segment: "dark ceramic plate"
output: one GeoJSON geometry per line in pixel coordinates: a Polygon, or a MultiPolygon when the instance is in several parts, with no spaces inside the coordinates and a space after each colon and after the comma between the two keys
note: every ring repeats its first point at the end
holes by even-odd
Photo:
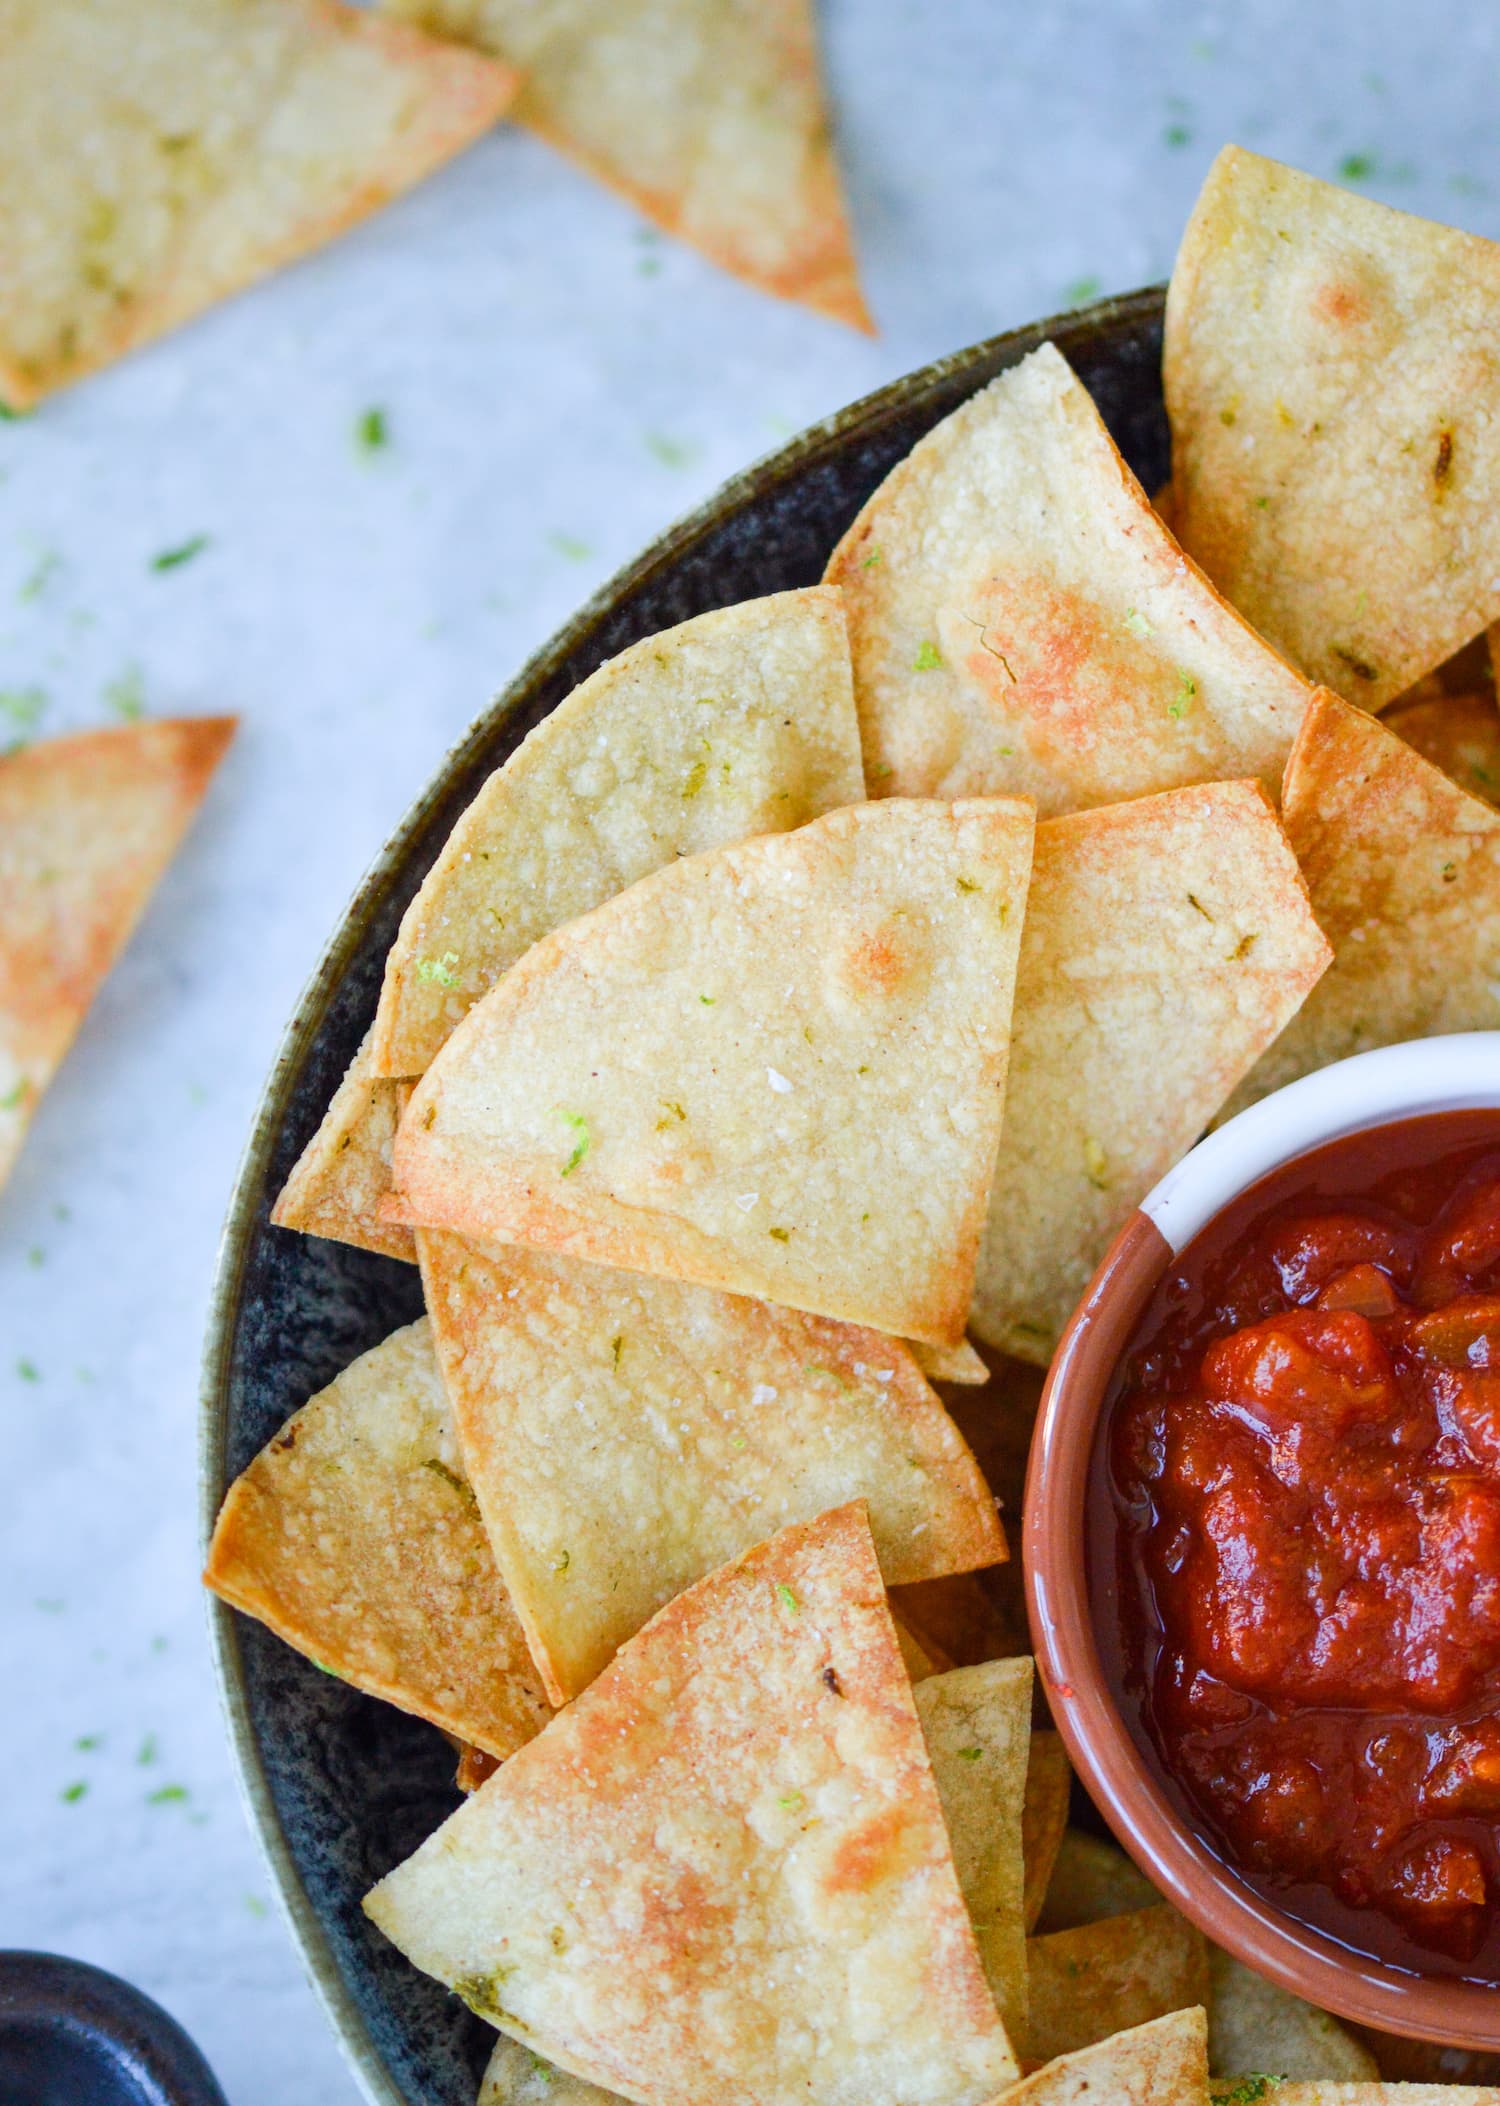
{"type": "MultiPolygon", "coordinates": [[[[374,1013],[384,959],[401,915],[462,809],[528,731],[600,663],[640,638],[720,605],[817,582],[832,548],[875,486],[923,434],[983,384],[1051,337],[1089,388],[1125,456],[1149,492],[1166,479],[1169,447],[1160,384],[1162,292],[1155,288],[992,340],[908,376],[805,434],[728,485],[609,584],[522,672],[454,749],[378,859],[324,953],[291,1023],[259,1109],[227,1221],[206,1355],[200,1435],[204,1540],[227,1485],[285,1419],[351,1360],[421,1312],[416,1272],[393,1261],[269,1227],[268,1208],[327,1104],[374,1013]]],[[[321,1673],[263,1629],[214,1602],[211,1613],[218,1666],[243,1785],[306,1960],[355,2072],[380,2106],[471,2106],[492,2034],[449,1994],[402,1959],[360,1913],[360,1896],[457,1806],[451,1749],[434,1729],[321,1673]]]]}
{"type": "Polygon", "coordinates": [[[194,2043],[166,2011],[140,1991],[106,1971],[76,1960],[36,1952],[0,1951],[0,2106],[226,2106],[223,2094],[194,2043]]]}

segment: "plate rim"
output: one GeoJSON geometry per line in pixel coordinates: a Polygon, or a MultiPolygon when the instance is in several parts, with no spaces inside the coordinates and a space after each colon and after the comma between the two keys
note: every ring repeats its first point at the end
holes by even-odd
{"type": "MultiPolygon", "coordinates": [[[[1071,342],[1162,320],[1167,286],[1159,283],[1102,299],[1002,332],[913,369],[809,426],[727,479],[613,574],[529,656],[448,748],[375,856],[339,916],[296,1000],[257,1098],[249,1132],[238,1161],[214,1264],[200,1373],[197,1420],[199,1556],[204,1559],[226,1486],[226,1457],[239,1311],[265,1174],[286,1122],[291,1091],[354,960],[364,927],[397,885],[427,824],[483,750],[630,596],[759,497],[841,449],[970,377],[1004,370],[1050,339],[1067,356],[1071,342]]],[[[280,1823],[249,1709],[235,1611],[205,1589],[210,1654],[240,1797],[303,1968],[347,2064],[371,2106],[408,2106],[348,1987],[280,1823]]]]}

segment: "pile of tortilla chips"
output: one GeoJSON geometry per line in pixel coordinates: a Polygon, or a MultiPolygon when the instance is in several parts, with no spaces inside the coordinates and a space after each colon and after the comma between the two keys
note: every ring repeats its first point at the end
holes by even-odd
{"type": "MultiPolygon", "coordinates": [[[[1362,1046],[1500,1023],[1500,736],[1483,630],[1500,615],[1500,253],[1231,151],[1211,175],[1171,291],[1165,359],[1176,450],[1172,502],[1154,511],[1062,357],[1046,345],[927,434],[831,551],[826,584],[699,616],[598,668],[484,785],[406,911],[366,1041],[277,1204],[278,1223],[418,1262],[427,1311],[305,1404],[231,1489],[210,1550],[208,1582],[335,1673],[439,1725],[462,1745],[458,1810],[366,1899],[373,1921],[496,2030],[484,2106],[623,2099],[643,2106],[1249,2104],[1273,2087],[1294,2106],[1428,2106],[1424,2077],[1495,2074],[1346,2028],[1221,1953],[1087,1826],[1033,1669],[998,1506],[1016,1513],[1043,1368],[1091,1271],[1150,1186],[1225,1109],[1362,1046]]],[[[504,43],[509,8],[454,4],[466,25],[504,43]]]]}
{"type": "Polygon", "coordinates": [[[445,164],[510,110],[657,220],[746,281],[868,330],[823,104],[810,0],[779,0],[774,8],[704,5],[702,0],[574,0],[540,9],[519,0],[387,0],[384,16],[338,0],[0,0],[0,400],[17,412],[318,246],[445,164]]]}

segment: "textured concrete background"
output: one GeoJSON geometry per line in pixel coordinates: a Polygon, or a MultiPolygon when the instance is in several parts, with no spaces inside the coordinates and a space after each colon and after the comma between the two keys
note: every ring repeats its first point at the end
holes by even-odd
{"type": "Polygon", "coordinates": [[[107,721],[121,681],[155,712],[236,709],[245,723],[201,826],[92,1017],[0,1208],[0,1942],[70,1952],[124,1972],[164,2001],[203,2042],[235,2106],[342,2106],[356,2097],[275,1911],[237,1801],[210,1676],[196,1576],[193,1428],[197,1359],[217,1235],[242,1138],[284,1020],[335,916],[404,806],[471,715],[580,599],[673,517],[797,427],[931,356],[1067,303],[1166,276],[1182,222],[1213,151],[1230,138],[1480,232],[1500,236],[1500,18],[1471,0],[1249,0],[1221,9],[1126,0],[834,0],[825,13],[829,69],[878,339],[871,344],[731,284],[518,132],[506,131],[345,242],[21,423],[0,424],[0,695],[46,690],[45,731],[107,721]],[[391,445],[363,458],[354,426],[375,405],[387,414],[391,445]],[[160,575],[151,556],[204,533],[196,560],[160,575]]]}

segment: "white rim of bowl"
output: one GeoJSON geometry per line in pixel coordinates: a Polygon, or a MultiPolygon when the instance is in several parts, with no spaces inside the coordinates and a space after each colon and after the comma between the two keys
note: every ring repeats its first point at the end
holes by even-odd
{"type": "Polygon", "coordinates": [[[1440,1112],[1500,1106],[1500,1031],[1467,1033],[1397,1044],[1357,1055],[1296,1080],[1246,1109],[1198,1143],[1149,1193],[1140,1206],[1176,1255],[1227,1203],[1285,1162],[1327,1142],[1399,1119],[1440,1112]]]}

